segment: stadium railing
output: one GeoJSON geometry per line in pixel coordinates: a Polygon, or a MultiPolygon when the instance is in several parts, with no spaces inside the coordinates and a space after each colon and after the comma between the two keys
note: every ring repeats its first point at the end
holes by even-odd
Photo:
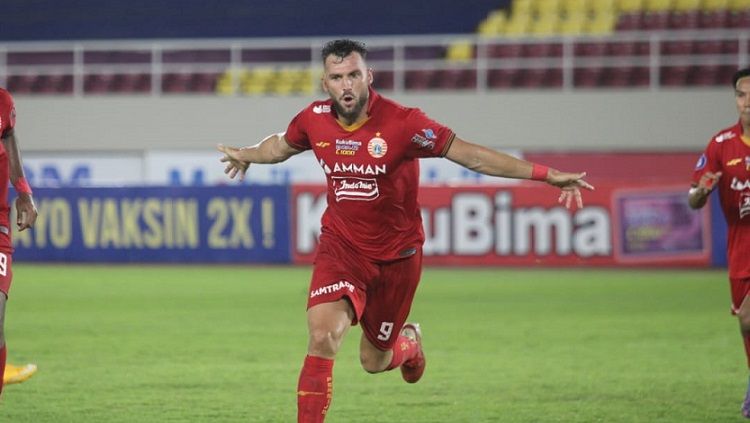
{"type": "MultiPolygon", "coordinates": [[[[621,31],[608,35],[500,38],[466,35],[379,37],[362,38],[370,50],[369,63],[375,70],[375,84],[379,89],[398,93],[428,90],[459,90],[483,93],[506,89],[539,89],[562,90],[616,88],[660,90],[668,88],[726,85],[736,68],[750,65],[750,30],[744,29],[712,30],[621,31]]],[[[163,95],[180,94],[241,95],[307,95],[317,92],[320,75],[320,50],[326,38],[290,38],[284,39],[159,40],[68,42],[16,42],[0,44],[0,85],[19,95],[29,94],[82,96],[89,95],[163,95]]]]}

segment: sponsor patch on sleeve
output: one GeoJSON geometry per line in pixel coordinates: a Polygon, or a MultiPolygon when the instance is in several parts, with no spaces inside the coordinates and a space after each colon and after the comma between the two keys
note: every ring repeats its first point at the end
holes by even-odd
{"type": "Polygon", "coordinates": [[[699,158],[695,166],[695,170],[700,170],[704,168],[706,166],[707,162],[707,158],[705,154],[702,154],[699,158]]]}

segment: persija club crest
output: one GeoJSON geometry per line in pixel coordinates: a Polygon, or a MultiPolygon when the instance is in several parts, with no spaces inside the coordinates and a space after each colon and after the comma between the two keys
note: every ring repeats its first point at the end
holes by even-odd
{"type": "Polygon", "coordinates": [[[385,156],[387,152],[387,144],[385,140],[380,137],[380,133],[378,132],[375,137],[371,139],[368,143],[367,148],[368,152],[372,157],[376,158],[380,158],[385,156]]]}

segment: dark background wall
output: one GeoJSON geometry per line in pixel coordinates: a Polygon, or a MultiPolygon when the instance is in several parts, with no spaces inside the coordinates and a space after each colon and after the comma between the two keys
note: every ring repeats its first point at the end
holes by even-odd
{"type": "Polygon", "coordinates": [[[2,0],[0,10],[0,41],[41,40],[164,38],[247,37],[277,37],[351,35],[448,34],[475,32],[478,23],[491,10],[507,6],[511,0],[432,0],[428,1],[384,0],[361,2],[334,0],[266,0],[262,1],[222,0],[171,0],[165,1],[143,0],[2,0]]]}

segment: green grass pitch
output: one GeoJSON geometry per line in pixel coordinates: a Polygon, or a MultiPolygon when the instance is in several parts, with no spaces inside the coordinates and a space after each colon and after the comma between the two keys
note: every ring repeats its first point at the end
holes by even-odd
{"type": "MultiPolygon", "coordinates": [[[[359,368],[357,353],[360,330],[353,327],[334,366],[334,398],[326,423],[412,422],[429,423],[539,422],[740,422],[739,409],[748,378],[736,320],[729,315],[729,294],[725,270],[551,270],[426,268],[410,319],[422,322],[428,366],[423,380],[412,386],[401,381],[398,371],[371,376],[359,368]]],[[[37,362],[40,371],[26,383],[6,387],[0,405],[0,422],[295,422],[296,413],[295,383],[306,349],[305,297],[310,271],[309,267],[121,266],[35,265],[17,264],[6,321],[10,363],[37,362]]]]}

